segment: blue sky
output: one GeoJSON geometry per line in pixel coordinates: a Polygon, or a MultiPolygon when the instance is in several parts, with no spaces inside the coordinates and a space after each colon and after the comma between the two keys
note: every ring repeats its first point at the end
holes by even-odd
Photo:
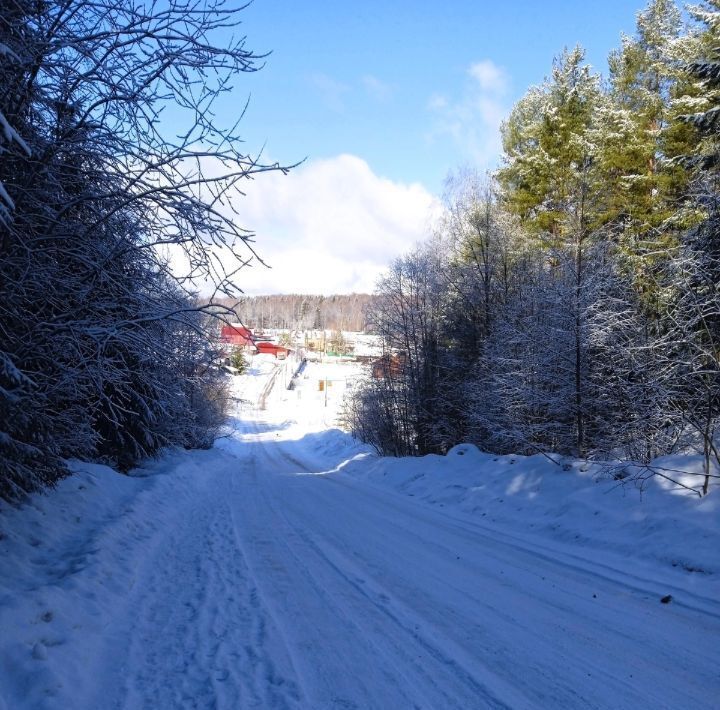
{"type": "Polygon", "coordinates": [[[517,99],[549,73],[553,57],[566,46],[584,45],[589,63],[604,73],[608,51],[619,45],[621,30],[633,35],[636,14],[644,5],[633,0],[516,2],[452,1],[445,3],[403,0],[382,2],[255,0],[243,13],[242,33],[247,36],[247,46],[257,52],[271,51],[261,72],[239,75],[233,95],[225,96],[217,112],[230,123],[251,96],[241,129],[251,153],[265,145],[266,157],[289,164],[307,157],[306,163],[284,180],[260,175],[237,208],[258,235],[257,246],[274,267],[273,271],[247,270],[241,280],[248,292],[370,290],[382,267],[427,233],[427,212],[441,195],[447,172],[464,165],[492,168],[499,158],[498,124],[517,99]]]}
{"type": "Polygon", "coordinates": [[[470,97],[477,88],[467,70],[477,62],[490,61],[506,74],[507,86],[497,102],[510,106],[530,85],[541,82],[551,67],[552,58],[565,47],[579,43],[587,48],[589,62],[604,71],[608,52],[619,44],[620,31],[633,32],[635,14],[643,5],[632,0],[606,0],[602,2],[493,2],[454,0],[446,3],[402,0],[351,2],[319,0],[304,2],[257,0],[244,12],[244,28],[251,49],[272,52],[261,72],[238,80],[237,94],[253,94],[243,130],[251,146],[265,142],[273,157],[291,162],[303,157],[324,158],[347,152],[361,157],[380,175],[407,182],[420,181],[433,192],[439,192],[448,170],[472,158],[472,145],[464,146],[443,130],[443,116],[432,104],[439,96],[455,107],[470,97]]]}

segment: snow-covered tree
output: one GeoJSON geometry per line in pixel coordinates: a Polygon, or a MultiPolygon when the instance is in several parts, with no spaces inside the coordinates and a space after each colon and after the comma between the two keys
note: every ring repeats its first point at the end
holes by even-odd
{"type": "Polygon", "coordinates": [[[614,226],[613,233],[621,248],[621,256],[649,313],[655,317],[661,307],[655,287],[656,277],[676,244],[677,232],[692,223],[692,216],[677,209],[688,183],[688,173],[682,164],[674,159],[695,142],[694,131],[674,119],[673,101],[685,84],[682,68],[684,52],[680,38],[682,27],[681,13],[672,0],[650,0],[648,6],[637,14],[636,31],[633,36],[623,35],[621,47],[609,55],[610,78],[608,95],[597,121],[598,158],[606,187],[606,221],[614,226]]]}
{"type": "Polygon", "coordinates": [[[351,425],[354,431],[381,450],[397,455],[420,454],[443,451],[447,448],[446,429],[441,411],[443,379],[440,338],[446,289],[443,274],[444,252],[439,241],[434,240],[395,260],[386,274],[379,280],[375,299],[369,315],[373,330],[382,338],[383,356],[374,367],[374,377],[358,390],[353,409],[355,422],[351,425]]]}
{"type": "Polygon", "coordinates": [[[517,214],[528,232],[553,236],[553,245],[561,243],[572,228],[568,217],[583,208],[588,224],[594,220],[588,212],[588,182],[594,178],[594,149],[588,138],[600,97],[599,79],[584,62],[584,51],[578,46],[571,51],[565,51],[554,63],[552,75],[539,87],[534,87],[517,104],[503,127],[505,163],[497,173],[506,204],[512,213],[517,214]]]}
{"type": "Polygon", "coordinates": [[[554,452],[585,457],[628,456],[645,460],[650,456],[647,438],[661,409],[654,406],[656,397],[642,316],[632,288],[619,269],[611,246],[601,241],[587,250],[581,267],[587,271],[578,279],[576,273],[577,263],[573,249],[554,250],[552,263],[536,258],[526,260],[519,275],[524,285],[497,316],[496,326],[476,366],[477,378],[468,382],[468,391],[477,440],[492,450],[507,452],[554,452]]]}
{"type": "Polygon", "coordinates": [[[206,445],[223,412],[201,307],[193,295],[193,279],[202,279],[228,292],[232,275],[223,267],[229,251],[246,261],[248,233],[235,221],[230,204],[239,182],[273,168],[243,153],[235,130],[216,123],[212,103],[239,73],[257,69],[256,55],[246,49],[242,38],[227,45],[215,33],[239,25],[240,14],[220,0],[199,4],[176,0],[159,4],[80,0],[36,2],[21,0],[3,5],[0,21],[0,303],[0,495],[13,497],[52,481],[63,473],[61,456],[100,456],[126,467],[164,444],[206,445]],[[189,272],[178,279],[162,250],[168,246],[185,255],[189,272]],[[171,131],[162,118],[164,108],[175,112],[171,131]]]}
{"type": "Polygon", "coordinates": [[[710,478],[720,476],[720,451],[717,444],[717,432],[720,415],[720,250],[717,237],[720,221],[717,212],[700,226],[685,233],[678,254],[667,267],[665,282],[670,293],[663,321],[664,331],[653,344],[657,380],[664,390],[667,410],[683,443],[703,453],[705,475],[702,489],[703,495],[708,493],[710,478]]]}
{"type": "Polygon", "coordinates": [[[583,456],[588,448],[585,433],[583,374],[585,351],[585,324],[583,318],[583,299],[591,273],[586,262],[586,252],[600,233],[598,229],[602,208],[600,197],[602,190],[597,169],[598,146],[593,140],[593,128],[597,108],[601,101],[599,78],[584,63],[584,52],[578,47],[557,59],[550,79],[520,102],[504,129],[506,165],[498,172],[507,204],[520,217],[522,225],[535,235],[537,248],[548,260],[550,282],[557,274],[557,285],[567,286],[561,297],[567,323],[562,337],[572,337],[572,351],[576,452],[583,456]],[[565,263],[571,254],[574,264],[565,269],[565,263]],[[572,286],[565,280],[569,277],[575,280],[572,286]]]}

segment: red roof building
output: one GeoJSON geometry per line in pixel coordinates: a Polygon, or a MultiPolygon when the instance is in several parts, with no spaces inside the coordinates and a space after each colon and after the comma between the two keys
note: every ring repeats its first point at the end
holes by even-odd
{"type": "Polygon", "coordinates": [[[237,325],[223,325],[220,334],[220,341],[227,346],[240,347],[251,351],[255,353],[270,354],[279,359],[285,359],[291,351],[290,349],[269,341],[259,339],[247,328],[239,324],[237,325]]]}
{"type": "Polygon", "coordinates": [[[285,359],[291,351],[287,348],[268,341],[260,341],[255,343],[259,354],[271,354],[280,359],[285,359]]]}
{"type": "Polygon", "coordinates": [[[255,340],[251,331],[247,328],[241,325],[224,325],[221,327],[220,338],[221,342],[232,346],[255,348],[255,340]]]}
{"type": "Polygon", "coordinates": [[[406,357],[404,353],[390,354],[386,354],[374,361],[372,365],[372,377],[375,379],[391,379],[399,377],[403,374],[407,363],[406,357]]]}

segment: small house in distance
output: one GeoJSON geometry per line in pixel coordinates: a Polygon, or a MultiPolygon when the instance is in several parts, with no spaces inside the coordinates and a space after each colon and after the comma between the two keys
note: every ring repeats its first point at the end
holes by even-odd
{"type": "Polygon", "coordinates": [[[255,339],[251,331],[246,327],[239,324],[227,325],[223,324],[221,328],[220,336],[220,340],[223,344],[245,349],[255,353],[257,350],[255,343],[255,339]]]}
{"type": "Polygon", "coordinates": [[[255,345],[258,353],[263,354],[273,354],[276,358],[281,360],[286,358],[291,351],[289,348],[267,341],[257,341],[255,345]]]}
{"type": "Polygon", "coordinates": [[[400,376],[404,371],[406,364],[406,357],[404,353],[399,353],[395,354],[386,354],[377,359],[372,362],[372,377],[375,379],[392,379],[400,376]]]}
{"type": "Polygon", "coordinates": [[[270,341],[259,339],[251,330],[240,324],[231,324],[229,325],[222,325],[220,333],[220,342],[228,348],[238,348],[253,354],[270,354],[279,359],[285,359],[291,351],[289,348],[282,346],[270,341]]]}

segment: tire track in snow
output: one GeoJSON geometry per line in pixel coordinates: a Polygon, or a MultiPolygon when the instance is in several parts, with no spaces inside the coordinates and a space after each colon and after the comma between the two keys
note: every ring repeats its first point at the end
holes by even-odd
{"type": "MultiPolygon", "coordinates": [[[[494,527],[460,510],[449,511],[416,498],[411,498],[390,488],[379,486],[369,481],[357,481],[341,474],[324,477],[330,486],[335,486],[373,503],[381,501],[384,506],[394,508],[400,517],[406,515],[411,508],[414,516],[441,522],[442,527],[480,537],[493,546],[486,548],[488,554],[493,554],[492,548],[500,546],[507,552],[529,555],[555,566],[562,567],[569,572],[591,575],[603,581],[621,585],[631,591],[649,595],[657,595],[659,590],[673,595],[676,606],[699,612],[711,618],[720,620],[720,610],[717,598],[701,594],[693,586],[694,578],[675,574],[670,582],[666,576],[657,575],[657,569],[635,560],[629,565],[611,552],[586,549],[584,557],[574,552],[573,546],[503,528],[494,527]],[[593,555],[596,559],[589,559],[587,555],[593,555]]],[[[296,442],[278,441],[276,460],[289,462],[300,471],[317,472],[313,462],[305,461],[286,450],[288,445],[296,442]]]]}
{"type": "Polygon", "coordinates": [[[275,659],[283,659],[282,649],[268,647],[268,621],[235,538],[231,512],[227,500],[214,495],[196,509],[181,531],[170,536],[151,578],[133,604],[140,610],[126,666],[130,670],[118,708],[157,710],[161,708],[216,708],[220,710],[236,710],[240,708],[297,708],[300,696],[296,682],[277,669],[275,659]]]}
{"type": "Polygon", "coordinates": [[[696,677],[707,677],[720,649],[714,647],[706,624],[714,625],[718,603],[688,590],[687,602],[669,609],[658,605],[657,581],[614,567],[525,540],[464,520],[386,491],[333,477],[291,476],[309,468],[270,443],[260,449],[268,464],[262,494],[293,530],[284,535],[304,556],[311,541],[353,583],[371,589],[368,600],[400,614],[401,619],[421,618],[434,641],[449,631],[477,663],[485,662],[476,640],[463,630],[473,628],[473,634],[490,633],[489,664],[531,697],[535,707],[637,707],[648,702],[661,709],[687,702],[696,707],[714,707],[706,690],[696,677]],[[409,561],[425,559],[424,569],[415,571],[409,561]],[[397,547],[396,561],[387,554],[390,546],[397,547]],[[305,537],[304,546],[295,544],[293,537],[305,537]],[[465,562],[456,564],[455,546],[465,562]],[[593,591],[601,592],[595,601],[593,591]]]}
{"type": "Polygon", "coordinates": [[[504,529],[499,529],[478,521],[459,511],[450,513],[416,499],[410,501],[407,496],[364,482],[360,485],[346,478],[327,477],[331,485],[347,488],[355,495],[366,497],[370,501],[382,500],[383,504],[394,509],[401,515],[406,514],[410,505],[417,517],[436,520],[441,518],[443,526],[471,536],[478,541],[489,543],[485,548],[487,555],[495,555],[498,560],[508,560],[508,552],[531,556],[572,573],[592,576],[602,581],[620,585],[631,591],[647,595],[657,595],[659,589],[674,593],[676,605],[701,613],[713,619],[720,620],[720,608],[717,600],[702,594],[692,588],[693,578],[687,578],[688,584],[681,587],[676,582],[681,578],[676,576],[675,583],[656,577],[640,575],[638,568],[646,566],[635,561],[628,567],[613,566],[609,563],[579,555],[568,550],[568,546],[527,536],[504,529]],[[493,549],[499,547],[505,551],[502,557],[493,549]]]}
{"type": "Polygon", "coordinates": [[[307,707],[417,707],[428,708],[509,707],[501,695],[513,699],[513,707],[528,707],[527,701],[506,683],[501,694],[493,692],[493,685],[503,685],[477,671],[472,673],[456,658],[431,640],[436,629],[425,629],[421,619],[402,619],[383,600],[383,592],[375,597],[339,568],[276,508],[262,482],[274,468],[288,469],[274,446],[257,443],[259,462],[251,482],[243,480],[244,507],[239,523],[244,537],[252,542],[248,557],[253,559],[257,577],[267,585],[266,591],[277,615],[294,625],[296,609],[301,608],[308,617],[322,625],[322,633],[303,624],[290,631],[289,646],[295,645],[298,665],[303,666],[311,702],[307,707]],[[368,681],[349,674],[327,657],[342,656],[348,664],[370,677],[368,681]],[[333,644],[320,655],[323,635],[333,637],[333,644]],[[252,522],[253,511],[261,511],[262,521],[252,522]],[[383,696],[392,686],[394,697],[383,696]]]}
{"type": "MultiPolygon", "coordinates": [[[[288,529],[292,527],[307,548],[311,549],[340,578],[373,606],[385,618],[383,641],[387,644],[387,638],[394,638],[393,643],[399,651],[406,645],[420,647],[437,663],[455,676],[456,684],[462,684],[470,690],[475,702],[481,703],[484,708],[519,708],[531,707],[529,701],[514,688],[475,663],[475,672],[469,670],[466,655],[456,648],[450,639],[443,639],[444,644],[438,643],[442,635],[440,628],[430,626],[425,619],[408,608],[387,588],[365,574],[346,557],[312,537],[308,531],[291,525],[284,513],[278,512],[288,529]]],[[[467,698],[455,698],[446,694],[443,707],[466,707],[467,698]]],[[[407,659],[416,672],[428,677],[427,671],[408,656],[407,659]]],[[[402,675],[406,674],[408,670],[397,669],[402,675]]]]}

